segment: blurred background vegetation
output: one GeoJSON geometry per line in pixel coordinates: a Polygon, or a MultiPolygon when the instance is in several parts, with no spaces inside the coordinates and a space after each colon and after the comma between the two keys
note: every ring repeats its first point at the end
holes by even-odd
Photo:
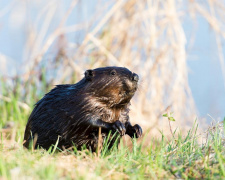
{"type": "Polygon", "coordinates": [[[0,78],[0,125],[4,127],[7,121],[17,121],[22,134],[27,118],[35,103],[49,90],[57,84],[66,83],[75,83],[81,79],[85,70],[102,66],[124,66],[140,75],[139,89],[132,102],[131,117],[131,122],[141,124],[145,129],[150,128],[150,132],[155,133],[159,129],[165,131],[168,127],[168,122],[162,117],[163,113],[170,111],[176,120],[172,126],[183,128],[190,126],[197,116],[206,117],[207,112],[215,118],[224,116],[225,97],[224,88],[225,82],[224,45],[225,2],[218,0],[188,0],[184,1],[178,0],[168,0],[164,1],[158,0],[76,0],[68,1],[51,0],[47,1],[41,0],[1,0],[0,5],[0,78]]]}

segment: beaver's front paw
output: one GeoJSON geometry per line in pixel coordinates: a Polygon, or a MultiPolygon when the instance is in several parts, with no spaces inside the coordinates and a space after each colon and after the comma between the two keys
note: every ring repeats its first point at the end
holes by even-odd
{"type": "Polygon", "coordinates": [[[137,138],[141,137],[142,135],[142,128],[137,124],[136,124],[132,127],[133,131],[133,135],[132,138],[136,137],[137,138]]]}
{"type": "Polygon", "coordinates": [[[126,130],[124,125],[122,124],[124,123],[122,123],[118,120],[112,124],[112,129],[113,131],[117,131],[121,136],[125,135],[126,130]]]}

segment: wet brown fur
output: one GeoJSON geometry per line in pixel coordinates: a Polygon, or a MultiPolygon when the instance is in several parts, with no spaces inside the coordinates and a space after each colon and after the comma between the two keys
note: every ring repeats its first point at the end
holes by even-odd
{"type": "Polygon", "coordinates": [[[136,136],[141,136],[142,131],[139,125],[131,126],[129,119],[129,111],[130,101],[134,94],[137,88],[137,81],[138,76],[125,68],[117,67],[106,67],[92,70],[87,70],[83,79],[76,84],[66,85],[58,85],[43,97],[36,105],[28,120],[24,136],[25,143],[24,146],[28,147],[35,133],[38,136],[35,148],[37,146],[47,149],[58,141],[58,148],[68,148],[75,145],[78,150],[84,145],[89,149],[95,152],[98,142],[98,133],[99,127],[101,127],[103,139],[111,132],[119,131],[120,137],[126,133],[131,137],[136,136]]]}

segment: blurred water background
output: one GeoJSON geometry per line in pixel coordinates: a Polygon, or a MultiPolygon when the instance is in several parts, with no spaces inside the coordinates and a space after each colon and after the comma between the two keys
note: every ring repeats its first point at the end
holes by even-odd
{"type": "MultiPolygon", "coordinates": [[[[5,76],[12,77],[16,75],[20,76],[32,67],[31,61],[37,57],[41,56],[41,58],[49,62],[59,54],[59,49],[65,48],[64,53],[77,63],[74,69],[79,69],[84,70],[86,66],[82,66],[79,62],[90,63],[90,57],[81,58],[81,61],[77,62],[78,57],[73,55],[79,51],[79,47],[82,43],[89,32],[93,31],[102,19],[104,19],[118,1],[83,0],[78,2],[66,0],[62,1],[50,0],[51,1],[37,0],[30,1],[28,0],[15,0],[11,1],[5,0],[0,0],[0,75],[5,76]],[[65,35],[62,33],[57,34],[57,38],[49,42],[49,46],[46,51],[42,52],[50,36],[60,25],[61,22],[63,27],[67,27],[65,35]],[[62,20],[69,10],[70,11],[63,23],[62,20]]],[[[206,116],[209,114],[216,119],[225,117],[225,80],[223,77],[223,66],[224,60],[222,56],[225,53],[224,40],[210,22],[210,16],[207,20],[207,14],[205,15],[191,9],[195,6],[193,1],[177,1],[169,0],[167,3],[176,8],[178,17],[185,34],[184,42],[186,55],[185,57],[188,73],[188,82],[192,95],[198,111],[192,113],[202,118],[207,118],[209,123],[212,119],[206,116]],[[220,39],[218,44],[216,36],[220,39]]],[[[100,38],[105,34],[106,38],[103,42],[107,43],[107,28],[112,27],[109,25],[103,25],[99,29],[106,29],[95,35],[100,38]]],[[[197,1],[197,5],[201,5],[210,14],[210,6],[211,1],[197,1]]],[[[106,22],[112,22],[117,20],[117,12],[109,17],[106,22]],[[111,21],[111,17],[115,18],[111,21]]],[[[151,16],[153,9],[149,8],[150,12],[148,23],[158,22],[152,19],[158,15],[151,16]]],[[[122,63],[138,71],[139,67],[135,69],[138,63],[122,63]]],[[[104,63],[105,58],[100,57],[101,61],[100,65],[121,65],[114,63],[104,63]]],[[[158,1],[146,1],[149,6],[155,6],[158,1]]],[[[221,6],[225,7],[224,1],[217,5],[217,1],[212,1],[216,3],[213,7],[221,6]]],[[[139,56],[140,65],[146,56],[139,56]]],[[[168,66],[167,71],[177,71],[172,67],[168,66]]],[[[107,54],[103,47],[99,46],[101,52],[107,54]]],[[[112,53],[116,58],[119,57],[114,50],[112,53]]],[[[185,111],[186,105],[179,108],[185,111]]],[[[120,27],[118,27],[118,36],[120,36],[120,27]]],[[[219,23],[224,23],[225,17],[221,15],[224,19],[219,23]]],[[[171,9],[165,7],[164,10],[169,11],[171,9]]],[[[156,11],[155,13],[160,15],[161,11],[156,11]]],[[[110,54],[106,57],[113,59],[110,54]]],[[[153,29],[149,30],[150,35],[153,29]]],[[[163,2],[161,6],[166,6],[163,2]]],[[[128,32],[133,29],[127,29],[128,32]]],[[[179,97],[179,91],[176,95],[179,97]]],[[[126,3],[125,0],[120,2],[126,3]]],[[[222,27],[218,27],[223,31],[222,27]]],[[[156,81],[160,81],[159,77],[156,81]]],[[[120,23],[127,23],[122,21],[120,23]]],[[[139,37],[132,37],[137,39],[139,37]]],[[[169,105],[168,102],[165,107],[169,105]]],[[[93,47],[88,48],[93,49],[93,47]]]]}

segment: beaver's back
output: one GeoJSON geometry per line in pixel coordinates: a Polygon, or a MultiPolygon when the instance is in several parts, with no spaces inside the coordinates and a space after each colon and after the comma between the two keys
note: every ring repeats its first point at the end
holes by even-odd
{"type": "MultiPolygon", "coordinates": [[[[59,137],[60,143],[68,138],[72,138],[64,136],[70,134],[71,136],[75,133],[73,128],[78,121],[82,121],[82,116],[80,115],[81,107],[85,104],[84,100],[81,101],[83,95],[79,94],[79,90],[83,87],[81,83],[74,85],[58,85],[47,94],[39,101],[36,103],[35,107],[28,120],[25,132],[24,139],[26,142],[24,147],[28,147],[29,143],[33,136],[37,135],[37,140],[36,144],[44,148],[49,148],[53,144],[55,144],[59,137]],[[75,118],[77,121],[73,121],[75,118]]],[[[78,129],[82,132],[82,127],[78,129]]]]}

